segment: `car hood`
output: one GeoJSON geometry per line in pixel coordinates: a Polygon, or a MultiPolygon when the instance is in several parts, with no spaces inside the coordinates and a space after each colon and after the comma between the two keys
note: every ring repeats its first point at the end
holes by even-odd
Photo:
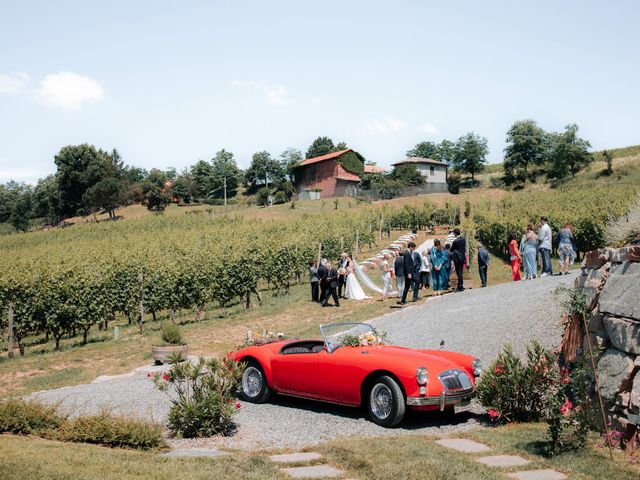
{"type": "Polygon", "coordinates": [[[399,367],[409,368],[413,370],[419,367],[427,367],[430,373],[437,374],[447,370],[455,368],[465,370],[465,367],[450,359],[435,353],[429,353],[404,347],[390,346],[371,346],[367,347],[356,347],[362,355],[365,350],[370,361],[380,359],[386,365],[395,365],[399,367]]]}

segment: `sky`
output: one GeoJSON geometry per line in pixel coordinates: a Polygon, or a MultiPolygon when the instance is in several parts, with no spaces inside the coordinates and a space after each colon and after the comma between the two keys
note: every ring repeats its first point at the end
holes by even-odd
{"type": "Polygon", "coordinates": [[[557,131],[574,122],[595,150],[639,144],[640,80],[640,1],[549,0],[387,1],[214,1],[110,0],[105,2],[60,0],[0,0],[0,182],[12,180],[31,182],[55,172],[54,155],[65,145],[86,143],[108,150],[116,147],[127,164],[147,168],[188,167],[224,148],[233,152],[240,168],[247,168],[254,152],[265,150],[277,157],[288,147],[305,151],[317,135],[343,141],[379,165],[387,167],[420,141],[454,140],[471,130],[489,139],[489,162],[501,162],[506,132],[514,121],[531,118],[546,130],[557,131]]]}

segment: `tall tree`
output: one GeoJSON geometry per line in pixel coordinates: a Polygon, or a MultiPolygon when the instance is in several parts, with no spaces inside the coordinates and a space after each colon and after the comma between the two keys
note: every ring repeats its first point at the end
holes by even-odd
{"type": "Polygon", "coordinates": [[[333,152],[335,147],[333,141],[328,137],[317,137],[308,149],[306,153],[306,158],[313,158],[327,154],[333,152]]]}
{"type": "Polygon", "coordinates": [[[223,198],[225,193],[225,181],[226,183],[226,193],[228,199],[236,196],[238,191],[240,175],[240,171],[235,161],[233,153],[222,149],[216,153],[212,161],[210,195],[214,198],[223,198]]]}
{"type": "Polygon", "coordinates": [[[283,169],[289,181],[294,181],[294,169],[298,164],[304,160],[302,153],[300,150],[293,148],[289,148],[280,155],[280,162],[283,169]]]}
{"type": "Polygon", "coordinates": [[[253,154],[251,164],[245,173],[245,185],[252,194],[261,187],[273,187],[283,181],[285,174],[279,161],[272,158],[270,154],[264,150],[253,154]]]}
{"type": "Polygon", "coordinates": [[[210,163],[200,159],[191,169],[191,177],[193,181],[194,189],[194,196],[199,199],[207,198],[212,189],[213,179],[213,169],[210,163]]]}
{"type": "Polygon", "coordinates": [[[541,165],[545,162],[548,149],[547,143],[548,137],[545,131],[537,125],[534,120],[521,120],[514,123],[507,133],[504,164],[504,180],[506,184],[511,184],[517,182],[526,183],[528,176],[530,167],[534,165],[541,165]]]}
{"type": "Polygon", "coordinates": [[[438,150],[433,158],[444,162],[450,164],[452,164],[454,160],[456,152],[456,143],[446,139],[443,139],[438,146],[438,150]]]}
{"type": "Polygon", "coordinates": [[[55,175],[49,175],[43,179],[39,180],[34,190],[33,197],[33,216],[36,218],[43,218],[48,224],[55,224],[59,223],[61,216],[60,195],[57,181],[55,175]]]}
{"type": "Polygon", "coordinates": [[[577,136],[579,128],[577,124],[570,124],[565,127],[565,131],[561,133],[553,135],[551,143],[551,164],[548,176],[555,179],[564,179],[569,173],[574,177],[582,169],[592,162],[593,158],[591,154],[588,150],[591,146],[590,142],[577,136]]]}
{"type": "Polygon", "coordinates": [[[339,142],[333,147],[332,152],[334,152],[346,150],[349,148],[346,143],[347,142],[342,141],[340,142],[339,142]]]}
{"type": "Polygon", "coordinates": [[[433,142],[429,141],[424,141],[415,145],[415,147],[411,149],[406,152],[407,157],[416,157],[425,158],[436,159],[439,152],[439,148],[437,144],[433,142]]]}
{"type": "Polygon", "coordinates": [[[486,157],[488,153],[487,139],[471,132],[460,137],[457,142],[453,159],[453,164],[454,170],[471,175],[472,185],[475,184],[475,175],[483,171],[484,167],[487,162],[486,157]]]}
{"type": "Polygon", "coordinates": [[[27,231],[29,227],[33,208],[32,201],[32,188],[27,186],[16,199],[15,203],[13,204],[9,221],[14,228],[19,231],[27,231]]]}

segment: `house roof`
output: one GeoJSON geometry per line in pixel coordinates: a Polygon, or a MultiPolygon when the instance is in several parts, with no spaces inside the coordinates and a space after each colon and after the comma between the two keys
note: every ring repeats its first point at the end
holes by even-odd
{"type": "Polygon", "coordinates": [[[409,158],[402,160],[392,164],[394,166],[405,164],[428,164],[439,165],[443,166],[448,167],[447,163],[441,161],[428,158],[416,157],[409,157],[409,158]]]}
{"type": "Polygon", "coordinates": [[[296,166],[298,167],[303,166],[323,161],[337,158],[350,151],[353,149],[346,149],[340,151],[334,152],[317,157],[306,159],[296,166]]]}
{"type": "Polygon", "coordinates": [[[381,167],[373,165],[365,165],[364,168],[364,173],[370,173],[379,174],[386,173],[385,169],[381,167]]]}

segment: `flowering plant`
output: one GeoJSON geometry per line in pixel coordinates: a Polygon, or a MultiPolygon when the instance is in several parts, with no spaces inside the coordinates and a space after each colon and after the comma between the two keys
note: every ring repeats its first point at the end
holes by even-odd
{"type": "Polygon", "coordinates": [[[340,342],[342,346],[364,346],[383,345],[387,343],[387,332],[378,332],[374,329],[375,330],[358,335],[345,335],[340,338],[340,342]]]}
{"type": "Polygon", "coordinates": [[[250,346],[257,346],[264,345],[281,341],[287,338],[284,333],[281,332],[275,333],[266,329],[262,328],[257,324],[257,330],[253,331],[248,329],[244,342],[237,348],[242,348],[250,346]]]}
{"type": "Polygon", "coordinates": [[[240,407],[240,403],[234,399],[242,373],[240,365],[229,358],[220,359],[200,357],[194,364],[190,361],[172,364],[170,372],[148,374],[158,389],[170,396],[171,402],[168,418],[168,426],[173,435],[187,438],[206,437],[218,434],[228,435],[233,432],[234,426],[232,417],[240,407]]]}

